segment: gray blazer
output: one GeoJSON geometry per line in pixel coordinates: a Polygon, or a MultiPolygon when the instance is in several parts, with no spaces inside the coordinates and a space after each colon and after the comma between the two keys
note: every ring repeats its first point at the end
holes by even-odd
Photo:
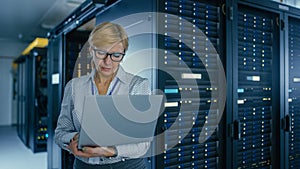
{"type": "MultiPolygon", "coordinates": [[[[57,124],[57,128],[55,130],[55,142],[62,148],[67,150],[66,147],[75,134],[79,132],[81,127],[80,123],[82,115],[83,107],[84,96],[98,94],[97,88],[94,83],[94,79],[95,69],[91,73],[91,74],[83,76],[79,78],[75,78],[68,82],[65,87],[64,94],[61,106],[61,109],[57,124]]],[[[108,89],[107,94],[120,95],[136,95],[140,94],[142,95],[151,93],[148,80],[144,78],[125,72],[123,68],[119,66],[118,72],[112,81],[108,89]]],[[[101,157],[85,158],[79,157],[75,157],[86,163],[93,164],[108,164],[118,162],[125,158],[137,158],[142,156],[146,153],[150,146],[149,142],[134,144],[122,145],[117,145],[116,148],[119,156],[109,158],[101,157]]]]}

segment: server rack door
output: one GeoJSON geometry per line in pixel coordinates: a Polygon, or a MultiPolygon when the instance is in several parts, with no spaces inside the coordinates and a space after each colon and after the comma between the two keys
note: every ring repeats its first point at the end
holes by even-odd
{"type": "Polygon", "coordinates": [[[156,168],[164,168],[168,169],[183,168],[223,168],[220,145],[224,145],[223,140],[224,135],[222,134],[223,126],[219,121],[224,110],[215,104],[221,102],[220,96],[226,94],[221,91],[219,86],[226,86],[226,81],[221,79],[224,74],[217,73],[223,69],[220,58],[224,57],[223,43],[225,30],[224,25],[224,16],[222,12],[222,5],[225,1],[195,1],[189,0],[185,1],[165,0],[159,3],[160,8],[159,11],[164,13],[159,19],[158,23],[159,29],[163,30],[165,36],[158,36],[158,47],[164,50],[158,54],[159,69],[158,80],[159,89],[163,91],[166,97],[165,109],[163,114],[158,123],[157,134],[162,134],[157,144],[157,149],[163,153],[157,156],[156,161],[157,161],[156,168]]]}
{"type": "Polygon", "coordinates": [[[17,95],[17,132],[19,137],[21,138],[22,128],[20,124],[21,124],[22,115],[21,114],[21,88],[20,90],[22,77],[21,74],[21,65],[22,64],[18,63],[17,70],[17,91],[16,89],[17,95]]]}
{"type": "Polygon", "coordinates": [[[17,80],[17,85],[18,83],[17,88],[17,129],[18,135],[20,138],[21,140],[21,135],[22,131],[21,122],[22,117],[21,110],[22,106],[21,101],[22,94],[21,96],[21,87],[22,79],[21,72],[22,74],[21,67],[21,63],[18,63],[18,67],[17,80]]]}
{"type": "Polygon", "coordinates": [[[27,65],[25,61],[23,64],[22,75],[24,78],[22,80],[22,84],[21,88],[22,92],[22,108],[21,112],[22,114],[21,125],[23,129],[22,132],[23,143],[27,146],[28,146],[28,126],[26,122],[27,121],[28,121],[27,109],[26,102],[27,98],[26,96],[26,92],[27,74],[26,76],[27,65]]]}
{"type": "Polygon", "coordinates": [[[35,73],[35,57],[29,54],[26,58],[26,63],[28,67],[27,68],[27,72],[26,72],[28,76],[26,84],[27,84],[26,97],[28,98],[26,102],[27,109],[28,111],[27,110],[28,121],[27,119],[28,127],[28,139],[29,147],[34,153],[35,140],[34,142],[35,134],[35,112],[34,105],[35,85],[35,78],[36,80],[35,73]]]}
{"type": "Polygon", "coordinates": [[[237,54],[234,58],[234,68],[233,75],[235,80],[233,83],[233,116],[234,120],[232,126],[234,139],[237,139],[233,143],[233,168],[272,168],[276,154],[272,153],[276,146],[273,141],[278,138],[273,126],[276,123],[275,116],[279,116],[279,79],[278,81],[279,59],[279,40],[278,42],[279,30],[276,21],[277,15],[273,13],[247,6],[239,4],[236,21],[236,30],[237,54]]]}
{"type": "Polygon", "coordinates": [[[29,110],[30,110],[28,115],[29,117],[29,146],[33,152],[39,152],[46,151],[47,145],[47,136],[48,138],[47,129],[47,76],[46,78],[47,73],[46,68],[47,70],[47,57],[46,53],[47,49],[45,48],[35,48],[30,51],[28,58],[31,65],[31,80],[29,83],[30,86],[28,90],[30,93],[29,110]]]}
{"type": "Polygon", "coordinates": [[[300,61],[300,18],[289,17],[288,22],[288,70],[289,74],[288,79],[289,79],[288,84],[288,113],[285,119],[286,125],[285,130],[289,131],[288,142],[288,147],[287,161],[288,159],[286,168],[295,169],[300,167],[300,108],[299,110],[300,102],[299,97],[300,93],[299,92],[300,86],[299,81],[300,83],[300,71],[299,67],[300,61]]]}
{"type": "MultiPolygon", "coordinates": [[[[66,55],[65,59],[65,80],[66,78],[65,84],[70,80],[73,78],[82,76],[90,73],[91,69],[91,65],[90,64],[91,58],[87,58],[87,54],[82,51],[83,53],[79,54],[80,52],[83,48],[88,39],[90,31],[80,31],[74,30],[66,35],[66,42],[65,40],[66,46],[66,52],[65,50],[66,55]]],[[[85,51],[88,52],[88,50],[85,51]]]]}
{"type": "Polygon", "coordinates": [[[36,79],[35,84],[36,88],[35,89],[35,98],[34,102],[35,108],[35,132],[36,152],[45,151],[46,151],[47,147],[48,129],[48,125],[47,127],[48,122],[47,119],[48,121],[47,115],[48,117],[47,106],[48,99],[47,90],[47,48],[43,48],[39,49],[34,49],[33,51],[35,56],[36,68],[35,75],[36,79]]]}
{"type": "Polygon", "coordinates": [[[61,159],[61,149],[55,144],[54,139],[54,131],[56,127],[61,103],[62,95],[62,75],[58,72],[61,72],[62,58],[62,36],[57,36],[59,37],[49,39],[48,49],[47,54],[48,57],[47,62],[47,73],[48,79],[47,83],[48,89],[48,101],[47,105],[48,117],[48,127],[47,132],[48,130],[47,149],[48,157],[47,164],[49,169],[53,168],[58,169],[62,168],[61,159]]]}
{"type": "Polygon", "coordinates": [[[25,99],[25,114],[26,120],[24,123],[27,129],[26,139],[29,147],[31,146],[31,139],[29,139],[33,137],[32,129],[33,125],[32,122],[33,122],[31,118],[34,110],[33,109],[33,86],[32,88],[33,80],[33,66],[32,57],[29,56],[31,55],[27,55],[26,58],[25,63],[26,67],[25,74],[25,99]]]}
{"type": "Polygon", "coordinates": [[[19,78],[18,87],[18,135],[22,141],[27,147],[28,145],[28,138],[27,140],[28,128],[26,124],[27,118],[27,117],[25,109],[25,103],[26,99],[25,97],[25,93],[26,75],[26,69],[25,60],[21,61],[23,62],[18,63],[18,80],[19,78]]]}

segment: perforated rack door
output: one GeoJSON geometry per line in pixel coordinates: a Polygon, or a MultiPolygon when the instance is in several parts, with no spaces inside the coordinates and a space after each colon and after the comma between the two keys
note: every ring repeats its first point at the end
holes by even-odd
{"type": "Polygon", "coordinates": [[[300,71],[299,67],[300,61],[300,19],[293,18],[289,18],[289,25],[288,29],[289,31],[288,35],[289,51],[289,92],[288,90],[289,96],[288,101],[291,130],[289,133],[289,155],[288,153],[289,159],[289,168],[293,169],[300,168],[300,102],[299,98],[300,94],[300,71]]]}
{"type": "Polygon", "coordinates": [[[91,58],[87,57],[88,55],[88,50],[86,45],[89,34],[88,30],[87,32],[83,31],[82,32],[78,31],[74,31],[67,34],[66,41],[66,60],[65,64],[66,82],[67,82],[73,78],[80,77],[90,73],[92,69],[91,64],[91,58]]]}
{"type": "Polygon", "coordinates": [[[239,140],[235,146],[235,153],[233,159],[237,160],[234,167],[239,168],[271,168],[272,164],[272,141],[274,132],[272,129],[272,114],[274,114],[276,110],[273,100],[275,95],[274,94],[277,86],[274,86],[274,80],[276,75],[274,72],[274,62],[278,53],[276,50],[278,43],[275,38],[278,34],[278,30],[276,24],[276,15],[265,11],[240,5],[238,11],[238,29],[237,27],[238,33],[238,53],[237,76],[238,81],[233,83],[238,86],[234,90],[236,93],[237,98],[234,99],[236,124],[235,129],[235,139],[239,140]]]}
{"type": "Polygon", "coordinates": [[[32,88],[33,99],[31,103],[32,109],[33,111],[30,112],[30,121],[34,124],[28,125],[32,127],[29,130],[32,138],[29,138],[29,145],[33,152],[37,152],[46,151],[47,149],[48,127],[48,122],[47,103],[48,99],[47,92],[47,48],[33,48],[30,52],[30,57],[32,58],[33,66],[33,78],[31,86],[32,88]]]}
{"type": "Polygon", "coordinates": [[[208,73],[208,69],[213,72],[218,70],[218,57],[223,56],[222,43],[222,35],[224,28],[220,21],[224,19],[221,10],[221,1],[214,1],[170,0],[166,0],[159,5],[163,7],[160,11],[164,13],[164,18],[160,18],[163,24],[161,28],[165,33],[158,43],[163,50],[158,59],[159,63],[159,67],[165,71],[158,74],[159,84],[159,88],[163,91],[167,98],[166,107],[159,125],[163,128],[161,132],[164,132],[163,143],[163,153],[161,157],[157,159],[157,168],[173,169],[178,168],[220,168],[220,137],[218,119],[221,113],[217,107],[211,106],[214,103],[218,103],[218,96],[212,98],[212,91],[218,91],[218,74],[214,73],[211,79],[208,73]],[[202,33],[198,33],[196,29],[200,29],[202,33]],[[202,126],[209,123],[206,127],[202,126]],[[191,27],[187,22],[193,25],[191,27]],[[207,133],[213,133],[211,136],[207,133]],[[203,135],[199,136],[202,131],[203,135]]]}

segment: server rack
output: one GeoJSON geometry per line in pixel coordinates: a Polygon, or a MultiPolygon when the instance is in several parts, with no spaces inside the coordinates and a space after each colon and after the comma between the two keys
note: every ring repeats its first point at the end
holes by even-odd
{"type": "Polygon", "coordinates": [[[287,18],[288,24],[288,35],[287,39],[288,49],[288,53],[287,57],[288,61],[288,87],[287,110],[288,114],[286,114],[285,123],[285,129],[288,133],[288,138],[286,150],[286,163],[285,167],[290,169],[295,168],[300,168],[300,134],[299,136],[300,130],[300,120],[299,107],[300,103],[298,98],[299,94],[299,82],[300,78],[298,65],[300,60],[300,48],[299,50],[300,40],[299,32],[300,28],[300,19],[296,17],[290,16],[287,18]]]}
{"type": "Polygon", "coordinates": [[[226,165],[223,158],[225,150],[224,129],[224,123],[219,121],[224,110],[218,106],[214,106],[214,103],[221,102],[220,95],[225,94],[220,89],[222,85],[225,86],[226,82],[221,80],[221,75],[217,73],[222,67],[218,61],[220,58],[224,62],[225,26],[225,1],[184,1],[166,0],[161,2],[159,11],[164,13],[164,18],[159,18],[159,22],[162,27],[157,28],[163,30],[165,36],[158,37],[158,47],[165,50],[158,55],[158,61],[159,69],[166,71],[158,73],[158,86],[160,90],[164,91],[167,101],[163,117],[160,116],[157,133],[163,135],[158,142],[158,151],[163,150],[163,154],[156,156],[156,168],[164,168],[168,169],[177,168],[221,168],[226,165]],[[214,92],[220,92],[218,96],[211,94],[214,92]],[[209,71],[214,72],[213,76],[209,76],[209,71]]]}
{"type": "Polygon", "coordinates": [[[17,109],[18,113],[17,126],[18,135],[25,145],[31,149],[34,153],[44,151],[46,150],[46,141],[48,136],[47,131],[47,75],[47,67],[46,63],[47,59],[46,52],[47,48],[34,48],[26,55],[22,55],[14,62],[18,64],[18,87],[17,92],[18,98],[17,109]]]}
{"type": "Polygon", "coordinates": [[[232,43],[236,47],[233,52],[233,65],[239,65],[233,68],[233,118],[231,128],[233,140],[232,146],[233,150],[232,159],[232,165],[226,165],[235,168],[276,168],[279,164],[280,159],[277,153],[279,148],[277,147],[279,136],[279,132],[280,98],[280,83],[279,78],[280,74],[279,59],[279,26],[276,21],[279,19],[279,15],[270,11],[261,9],[261,7],[252,7],[247,4],[245,5],[241,2],[236,4],[237,12],[232,16],[236,16],[235,20],[233,40],[238,43],[232,43]]]}
{"type": "Polygon", "coordinates": [[[297,35],[295,27],[299,24],[299,9],[297,8],[279,3],[272,2],[267,2],[259,0],[254,2],[244,0],[244,4],[251,4],[257,8],[268,10],[278,14],[280,17],[276,18],[276,23],[279,27],[280,31],[280,35],[277,36],[280,38],[280,53],[280,58],[275,61],[280,61],[280,70],[275,77],[279,75],[281,80],[280,87],[280,96],[278,95],[280,99],[280,111],[276,113],[278,117],[274,116],[272,117],[273,129],[277,135],[272,134],[274,136],[272,140],[273,145],[281,145],[272,148],[273,163],[272,168],[298,168],[299,166],[298,158],[299,154],[297,148],[299,136],[297,136],[297,125],[299,122],[295,107],[298,104],[297,99],[297,89],[298,85],[297,80],[297,67],[295,66],[297,63],[297,35]]]}
{"type": "Polygon", "coordinates": [[[39,152],[46,151],[47,147],[47,140],[48,136],[47,129],[47,115],[48,117],[47,108],[47,57],[46,52],[47,54],[47,48],[35,48],[30,51],[30,53],[26,59],[28,64],[28,68],[27,70],[30,75],[27,82],[29,84],[28,89],[28,96],[29,98],[27,103],[28,107],[28,121],[29,131],[28,135],[29,141],[29,146],[34,153],[39,152]]]}

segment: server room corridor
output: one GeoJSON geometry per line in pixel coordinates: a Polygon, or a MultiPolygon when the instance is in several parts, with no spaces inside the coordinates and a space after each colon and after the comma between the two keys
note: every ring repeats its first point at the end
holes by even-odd
{"type": "Polygon", "coordinates": [[[145,169],[300,169],[300,65],[300,4],[300,0],[41,0],[0,0],[0,7],[0,154],[0,169],[85,169],[90,168],[145,169]],[[157,95],[163,96],[162,103],[152,102],[157,95]],[[145,95],[136,102],[136,96],[131,95],[145,95]]]}
{"type": "Polygon", "coordinates": [[[47,153],[45,152],[38,153],[34,153],[22,143],[20,139],[17,135],[16,127],[8,126],[0,126],[0,150],[1,148],[0,159],[1,169],[46,169],[47,167],[47,153]]]}

